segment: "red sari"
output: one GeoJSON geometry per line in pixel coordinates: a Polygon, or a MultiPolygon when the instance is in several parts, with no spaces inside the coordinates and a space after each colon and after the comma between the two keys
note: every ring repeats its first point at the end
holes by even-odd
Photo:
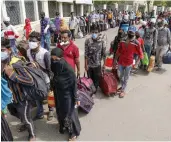
{"type": "Polygon", "coordinates": [[[31,30],[30,20],[31,19],[27,18],[25,20],[25,26],[24,27],[26,40],[30,39],[29,38],[29,33],[30,35],[32,28],[31,30]]]}

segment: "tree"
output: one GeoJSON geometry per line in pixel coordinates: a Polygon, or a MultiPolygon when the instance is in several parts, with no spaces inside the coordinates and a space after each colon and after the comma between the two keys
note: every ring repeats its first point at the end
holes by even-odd
{"type": "Polygon", "coordinates": [[[154,5],[159,6],[167,6],[167,1],[163,0],[159,0],[161,1],[154,1],[154,5]]]}

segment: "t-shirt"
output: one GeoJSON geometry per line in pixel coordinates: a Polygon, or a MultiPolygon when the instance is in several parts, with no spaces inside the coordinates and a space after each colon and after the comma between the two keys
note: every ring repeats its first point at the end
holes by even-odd
{"type": "Polygon", "coordinates": [[[71,30],[76,28],[76,27],[78,23],[78,21],[76,17],[75,16],[72,20],[70,17],[69,22],[69,27],[71,30]]]}
{"type": "Polygon", "coordinates": [[[76,60],[77,59],[79,58],[79,50],[77,46],[71,41],[70,40],[70,44],[65,48],[63,47],[59,44],[58,43],[58,48],[60,48],[64,51],[64,55],[63,55],[65,60],[66,60],[69,65],[75,70],[76,60]]]}

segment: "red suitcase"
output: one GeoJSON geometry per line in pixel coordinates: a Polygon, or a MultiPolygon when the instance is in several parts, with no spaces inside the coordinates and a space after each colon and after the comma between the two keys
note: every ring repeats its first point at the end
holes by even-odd
{"type": "Polygon", "coordinates": [[[113,95],[117,92],[117,88],[118,84],[117,80],[113,74],[114,73],[108,72],[103,72],[101,77],[100,80],[100,87],[103,93],[108,96],[113,95]]]}

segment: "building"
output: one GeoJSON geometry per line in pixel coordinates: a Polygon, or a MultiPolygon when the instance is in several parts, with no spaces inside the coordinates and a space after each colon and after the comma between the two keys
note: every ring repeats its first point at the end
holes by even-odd
{"type": "Polygon", "coordinates": [[[33,29],[37,30],[38,31],[40,30],[39,26],[40,14],[41,11],[44,11],[47,17],[54,18],[55,16],[56,11],[60,12],[60,16],[66,19],[67,22],[67,20],[70,15],[71,12],[75,12],[77,14],[75,15],[81,16],[87,11],[91,11],[93,8],[92,0],[50,0],[14,0],[8,1],[10,0],[1,0],[1,18],[3,22],[3,18],[6,16],[10,17],[10,20],[12,24],[16,27],[18,31],[22,31],[25,21],[26,18],[30,18],[33,29]]]}

